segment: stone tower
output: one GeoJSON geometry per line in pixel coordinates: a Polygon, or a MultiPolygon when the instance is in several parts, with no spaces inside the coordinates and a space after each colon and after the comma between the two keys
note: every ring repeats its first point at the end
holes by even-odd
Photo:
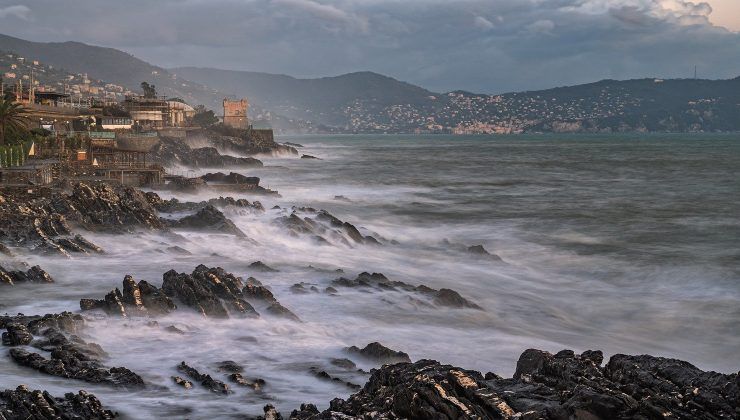
{"type": "Polygon", "coordinates": [[[235,100],[223,99],[223,106],[224,110],[223,117],[223,121],[225,125],[235,128],[242,129],[247,129],[249,125],[247,114],[249,104],[247,99],[244,98],[240,100],[235,100]]]}

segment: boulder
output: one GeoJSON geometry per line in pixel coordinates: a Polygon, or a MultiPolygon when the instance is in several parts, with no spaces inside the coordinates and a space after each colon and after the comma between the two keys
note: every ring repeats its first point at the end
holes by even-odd
{"type": "Polygon", "coordinates": [[[355,346],[345,349],[348,353],[360,356],[366,359],[385,364],[390,363],[407,363],[411,361],[408,354],[400,351],[393,350],[377,342],[372,342],[361,349],[355,346]]]}
{"type": "Polygon", "coordinates": [[[201,231],[205,231],[223,233],[235,235],[239,237],[246,237],[246,235],[229,219],[219,210],[209,204],[202,208],[196,213],[192,215],[186,216],[178,220],[171,222],[170,225],[175,228],[182,228],[201,231]]]}
{"type": "Polygon", "coordinates": [[[104,409],[100,401],[93,395],[82,390],[76,393],[66,393],[63,398],[54,397],[46,391],[32,390],[22,384],[14,390],[6,390],[0,393],[0,419],[15,420],[77,419],[85,419],[104,420],[113,419],[119,415],[109,410],[104,409]]]}

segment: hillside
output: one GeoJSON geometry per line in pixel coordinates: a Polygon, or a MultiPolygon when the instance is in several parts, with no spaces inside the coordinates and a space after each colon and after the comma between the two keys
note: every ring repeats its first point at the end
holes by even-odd
{"type": "Polygon", "coordinates": [[[120,85],[134,91],[138,91],[140,83],[144,81],[155,84],[160,94],[175,97],[180,97],[190,102],[206,104],[213,107],[220,102],[222,95],[209,91],[199,84],[176,78],[165,69],[155,66],[117,49],[93,46],[77,42],[55,42],[45,43],[28,41],[0,34],[0,51],[17,53],[29,60],[38,60],[57,69],[74,74],[87,74],[90,78],[120,85]]]}
{"type": "Polygon", "coordinates": [[[360,72],[331,77],[304,79],[283,75],[189,67],[168,70],[151,64],[116,49],[97,47],[75,42],[37,43],[0,35],[0,51],[9,51],[74,74],[86,74],[91,78],[137,91],[142,80],[154,83],[161,94],[180,97],[193,104],[204,104],[220,113],[221,100],[226,96],[248,97],[251,104],[250,113],[252,118],[286,131],[314,132],[401,133],[420,132],[465,134],[539,132],[597,132],[630,131],[691,132],[700,131],[740,131],[740,80],[647,79],[620,81],[612,80],[547,90],[493,95],[457,91],[441,94],[376,73],[360,72]]]}
{"type": "Polygon", "coordinates": [[[197,80],[216,90],[232,93],[236,95],[249,97],[250,101],[262,107],[289,117],[313,121],[325,124],[342,126],[347,124],[346,112],[356,101],[360,100],[381,108],[403,103],[408,103],[423,107],[431,102],[429,98],[435,94],[420,87],[372,72],[360,72],[331,77],[311,79],[300,79],[289,76],[264,73],[189,67],[170,70],[183,77],[192,80],[197,80]]]}

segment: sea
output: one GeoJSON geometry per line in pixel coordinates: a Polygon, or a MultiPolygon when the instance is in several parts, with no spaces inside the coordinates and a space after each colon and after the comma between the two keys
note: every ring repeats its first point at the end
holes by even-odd
{"type": "MultiPolygon", "coordinates": [[[[415,359],[431,359],[465,368],[510,377],[523,350],[602,350],[607,358],[615,353],[655,355],[685,360],[704,370],[732,373],[740,369],[740,136],[733,134],[570,134],[500,136],[336,135],[282,136],[277,141],[300,143],[299,152],[319,159],[285,155],[261,156],[264,168],[234,171],[261,178],[262,185],[278,191],[280,196],[235,196],[263,203],[266,213],[229,208],[223,212],[249,237],[183,231],[116,235],[83,232],[84,236],[105,249],[105,255],[63,258],[22,255],[23,259],[46,269],[57,281],[50,285],[22,285],[0,290],[0,313],[38,314],[78,310],[80,298],[102,298],[129,274],[159,286],[165,271],[191,272],[198,264],[221,267],[243,278],[254,276],[303,322],[274,318],[213,320],[180,311],[151,323],[145,319],[120,319],[90,314],[84,339],[100,344],[107,353],[106,366],[126,366],[152,384],[142,391],[125,391],[45,375],[13,364],[6,355],[0,356],[0,390],[23,384],[59,395],[84,388],[125,418],[238,418],[261,414],[264,404],[273,404],[285,415],[305,401],[326,409],[331,398],[346,398],[355,391],[342,383],[317,379],[312,367],[361,386],[369,374],[338,369],[329,359],[347,357],[345,347],[378,341],[415,359]],[[376,272],[407,284],[453,289],[483,310],[418,305],[406,292],[342,289],[336,294],[291,292],[291,285],[302,282],[322,290],[339,276],[353,278],[360,272],[376,272]],[[384,239],[382,245],[320,244],[310,237],[292,234],[274,220],[291,212],[292,206],[324,209],[368,235],[384,239]],[[233,386],[234,393],[222,397],[197,385],[187,391],[171,381],[181,360],[225,382],[215,364],[228,359],[245,366],[245,376],[267,381],[261,392],[233,386]],[[248,265],[258,260],[280,271],[255,273],[248,265]],[[477,244],[499,258],[466,251],[477,244]],[[186,334],[167,333],[167,325],[175,325],[186,334]],[[175,245],[191,254],[168,252],[175,245]]],[[[193,202],[215,197],[218,193],[180,194],[159,192],[164,197],[193,202]]],[[[364,372],[378,366],[354,358],[364,372]]]]}

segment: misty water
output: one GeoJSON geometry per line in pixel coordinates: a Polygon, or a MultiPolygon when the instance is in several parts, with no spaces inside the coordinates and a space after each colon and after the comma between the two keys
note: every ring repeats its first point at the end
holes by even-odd
{"type": "MultiPolygon", "coordinates": [[[[369,375],[344,371],[329,364],[330,357],[347,357],[342,348],[376,341],[410,354],[412,359],[430,358],[465,368],[511,376],[520,352],[533,347],[550,351],[600,349],[607,353],[649,354],[684,359],[703,369],[734,373],[740,365],[740,139],[730,135],[648,135],[568,136],[545,135],[488,137],[350,136],[304,136],[278,139],[304,144],[300,152],[320,157],[321,161],[282,156],[263,157],[265,168],[239,172],[261,177],[263,185],[279,191],[283,197],[255,197],[269,210],[263,214],[232,208],[224,211],[249,238],[181,231],[162,235],[149,232],[123,236],[84,233],[86,237],[107,250],[105,255],[70,259],[24,256],[30,263],[39,264],[55,278],[56,284],[7,287],[0,292],[0,312],[38,314],[79,309],[79,298],[99,298],[120,284],[126,273],[161,286],[162,274],[170,269],[189,273],[199,264],[222,267],[242,277],[254,276],[272,289],[276,297],[302,319],[302,324],[278,318],[215,320],[180,311],[158,320],[159,327],[147,326],[147,319],[117,319],[91,315],[86,338],[99,344],[109,353],[106,366],[127,366],[151,384],[146,390],[129,392],[49,376],[12,364],[6,356],[0,365],[0,389],[13,388],[22,383],[57,394],[84,389],[96,394],[105,405],[130,418],[180,417],[217,418],[261,414],[263,404],[272,403],[285,414],[305,401],[326,409],[331,398],[349,396],[353,391],[344,385],[318,379],[308,370],[315,366],[345,380],[363,385],[369,375]],[[340,275],[351,278],[364,271],[383,273],[392,280],[455,290],[485,310],[431,307],[417,304],[406,292],[341,289],[337,295],[291,293],[290,286],[301,281],[323,288],[340,275]],[[320,245],[309,237],[294,237],[273,221],[293,205],[325,209],[367,233],[389,240],[385,245],[320,245]],[[198,384],[186,391],[170,380],[181,360],[224,381],[214,364],[229,359],[245,365],[245,376],[264,378],[267,384],[262,393],[239,387],[229,396],[214,395],[198,384]],[[465,247],[480,244],[503,261],[466,253],[465,247]],[[258,259],[281,271],[272,273],[254,272],[247,266],[258,259]],[[191,252],[189,256],[166,251],[175,244],[191,252]],[[163,331],[170,324],[187,332],[183,335],[163,331]]],[[[217,196],[204,193],[198,196],[176,195],[182,200],[196,201],[217,196]]],[[[356,358],[358,366],[368,370],[375,366],[356,358]]]]}

